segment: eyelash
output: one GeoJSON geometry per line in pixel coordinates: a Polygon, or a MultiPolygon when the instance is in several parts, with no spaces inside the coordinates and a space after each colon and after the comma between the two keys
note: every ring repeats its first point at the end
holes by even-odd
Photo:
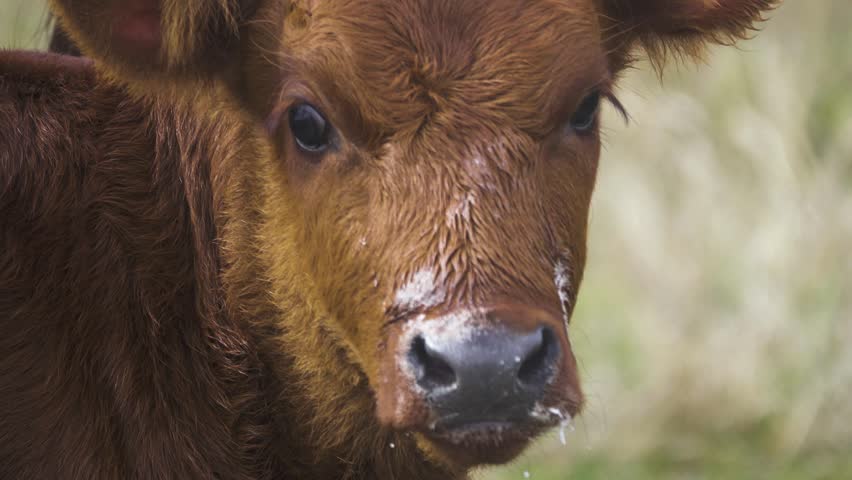
{"type": "MultiPolygon", "coordinates": [[[[627,110],[614,93],[612,93],[608,84],[605,83],[590,89],[584,98],[584,100],[591,95],[598,95],[601,104],[605,101],[611,105],[622,118],[625,123],[629,123],[631,118],[627,110]]],[[[571,122],[569,121],[563,125],[568,125],[573,135],[578,135],[582,136],[589,132],[586,130],[575,130],[570,127],[571,122]]],[[[600,116],[600,106],[595,115],[600,116]]],[[[582,102],[577,108],[581,108],[582,102]]],[[[576,109],[572,115],[577,113],[576,109]]]]}
{"type": "Polygon", "coordinates": [[[624,106],[616,96],[612,93],[606,90],[601,90],[601,97],[607,101],[616,110],[626,123],[629,123],[631,118],[629,113],[624,106]]]}

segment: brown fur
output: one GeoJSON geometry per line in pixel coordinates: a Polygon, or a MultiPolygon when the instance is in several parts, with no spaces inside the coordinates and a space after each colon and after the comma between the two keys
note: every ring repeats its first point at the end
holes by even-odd
{"type": "MultiPolygon", "coordinates": [[[[479,443],[445,447],[423,434],[424,407],[400,376],[392,349],[410,315],[486,305],[521,304],[559,312],[561,302],[553,286],[553,262],[568,264],[567,312],[573,308],[584,265],[587,215],[599,154],[599,135],[566,134],[561,126],[591,88],[609,89],[637,41],[656,55],[667,49],[690,52],[698,38],[719,41],[742,35],[772,1],[717,0],[709,10],[703,0],[681,0],[679,9],[663,10],[654,1],[580,0],[319,0],[291,4],[271,1],[201,0],[162,3],[54,0],[60,22],[90,60],[35,53],[0,53],[0,400],[0,478],[462,478],[469,467],[484,462],[479,443]],[[298,151],[288,133],[285,111],[297,96],[320,107],[339,131],[339,146],[317,160],[298,151]],[[402,311],[392,303],[395,292],[421,270],[433,271],[446,296],[428,312],[402,311]],[[157,12],[159,39],[134,43],[112,35],[126,12],[157,12]]],[[[565,353],[558,378],[543,402],[577,413],[583,400],[564,326],[559,340],[565,353]]],[[[501,438],[484,440],[501,450],[501,438]]]]}
{"type": "Polygon", "coordinates": [[[58,25],[53,25],[50,39],[48,49],[51,52],[74,56],[81,56],[81,53],[68,36],[58,25]]]}

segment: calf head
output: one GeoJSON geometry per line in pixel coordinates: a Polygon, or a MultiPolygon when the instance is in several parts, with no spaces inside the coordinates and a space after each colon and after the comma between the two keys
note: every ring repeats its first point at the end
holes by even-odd
{"type": "Polygon", "coordinates": [[[147,1],[117,2],[55,1],[63,25],[104,70],[147,95],[178,85],[221,84],[236,101],[242,121],[258,125],[258,135],[269,142],[268,154],[245,159],[241,167],[260,177],[259,190],[246,195],[261,213],[257,224],[267,279],[290,307],[299,302],[309,305],[315,322],[344,353],[348,366],[364,377],[374,400],[377,423],[391,429],[414,432],[420,448],[445,465],[460,468],[511,460],[537,433],[580,412],[583,399],[568,327],[585,263],[588,213],[600,151],[598,111],[602,102],[614,100],[614,80],[641,46],[658,62],[666,52],[698,54],[703,41],[727,42],[742,36],[772,0],[463,0],[147,1]]]}

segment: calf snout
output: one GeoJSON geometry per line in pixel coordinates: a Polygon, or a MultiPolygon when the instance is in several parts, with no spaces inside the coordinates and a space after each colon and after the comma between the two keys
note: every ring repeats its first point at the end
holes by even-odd
{"type": "Polygon", "coordinates": [[[534,318],[525,319],[528,328],[519,328],[514,320],[521,312],[487,313],[488,323],[474,327],[464,327],[449,325],[443,329],[425,329],[414,336],[409,345],[407,360],[415,382],[432,411],[435,429],[452,429],[488,424],[493,425],[526,422],[531,411],[557,376],[562,350],[552,326],[536,323],[534,318]]]}

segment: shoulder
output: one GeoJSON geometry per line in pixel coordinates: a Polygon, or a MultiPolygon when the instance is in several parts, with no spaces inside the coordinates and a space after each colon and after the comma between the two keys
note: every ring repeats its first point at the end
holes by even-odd
{"type": "Polygon", "coordinates": [[[29,154],[34,154],[47,144],[68,136],[76,125],[86,121],[96,103],[92,101],[100,94],[99,82],[91,61],[84,58],[71,57],[43,52],[9,51],[0,51],[0,157],[6,156],[5,160],[18,159],[29,154]]]}
{"type": "Polygon", "coordinates": [[[0,197],[8,202],[11,198],[24,196],[27,190],[36,189],[56,174],[60,174],[69,167],[69,152],[85,152],[94,143],[84,131],[96,129],[87,127],[97,116],[92,98],[96,96],[98,80],[89,60],[38,52],[0,51],[0,188],[0,197]]]}
{"type": "Polygon", "coordinates": [[[124,89],[110,82],[97,73],[91,60],[84,58],[60,55],[46,52],[0,51],[0,179],[27,171],[31,174],[61,171],[75,163],[90,161],[102,151],[99,140],[116,115],[134,113],[139,117],[141,109],[137,102],[132,102],[124,89]]]}
{"type": "Polygon", "coordinates": [[[68,56],[45,52],[6,50],[0,50],[0,94],[7,94],[34,92],[44,88],[55,88],[65,86],[69,88],[87,86],[91,88],[97,80],[92,62],[89,58],[68,56]]]}
{"type": "Polygon", "coordinates": [[[75,223],[94,199],[111,195],[115,185],[130,174],[138,184],[144,180],[146,156],[152,150],[145,125],[148,117],[146,106],[133,98],[121,87],[108,81],[98,74],[89,60],[46,53],[0,51],[0,218],[0,226],[11,235],[26,239],[33,225],[38,224],[56,233],[57,238],[67,238],[75,223]],[[125,172],[133,166],[137,170],[125,172]]]}

